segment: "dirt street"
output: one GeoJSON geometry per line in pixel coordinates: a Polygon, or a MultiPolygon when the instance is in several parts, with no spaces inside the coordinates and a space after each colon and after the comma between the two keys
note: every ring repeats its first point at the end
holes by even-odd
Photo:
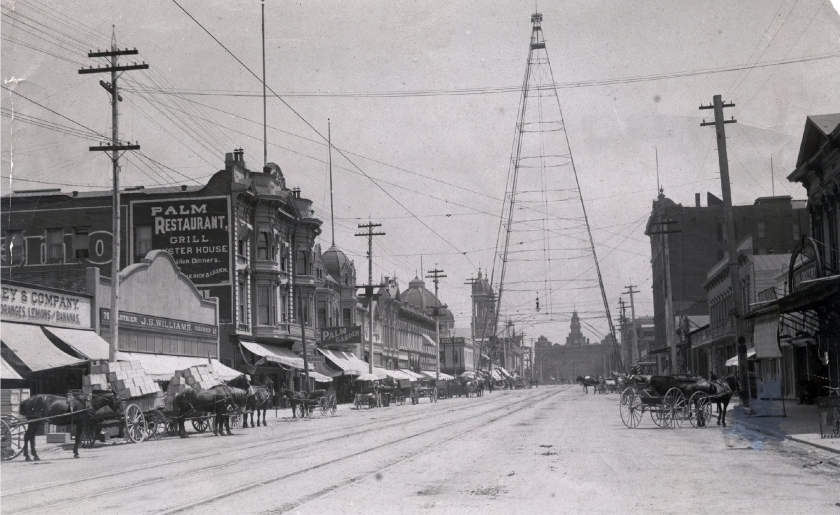
{"type": "Polygon", "coordinates": [[[97,446],[75,461],[69,451],[43,452],[39,463],[26,463],[21,458],[2,464],[2,509],[4,513],[313,513],[459,513],[840,513],[840,456],[791,442],[773,440],[740,427],[695,429],[686,424],[681,430],[658,429],[646,414],[638,429],[625,429],[619,415],[617,395],[584,395],[577,386],[497,392],[480,398],[445,399],[433,404],[424,398],[419,405],[357,411],[343,404],[335,417],[316,415],[304,421],[269,417],[269,427],[236,430],[232,438],[193,433],[189,439],[170,438],[136,445],[97,446]]]}

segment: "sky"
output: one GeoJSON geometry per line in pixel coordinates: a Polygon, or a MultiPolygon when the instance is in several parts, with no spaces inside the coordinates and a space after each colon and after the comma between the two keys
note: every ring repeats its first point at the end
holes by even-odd
{"type": "MultiPolygon", "coordinates": [[[[366,242],[355,235],[358,223],[379,222],[385,234],[374,242],[374,280],[395,275],[403,287],[423,270],[444,269],[440,297],[455,314],[457,327],[469,327],[469,278],[492,267],[526,63],[534,3],[517,1],[361,1],[283,2],[268,0],[266,6],[266,83],[283,101],[270,94],[268,105],[268,161],[279,164],[290,186],[300,187],[323,220],[322,248],[330,246],[328,152],[322,137],[331,123],[337,245],[354,260],[360,279],[366,279],[366,242]]],[[[625,286],[637,285],[636,315],[652,315],[650,245],[643,229],[657,190],[656,151],[659,159],[659,180],[668,198],[691,205],[696,193],[721,195],[713,130],[699,124],[710,112],[697,110],[717,93],[736,105],[725,113],[738,119],[727,130],[733,201],[743,205],[772,192],[804,199],[805,190],[785,179],[794,167],[807,115],[840,112],[840,16],[828,0],[620,2],[601,0],[574,0],[538,5],[564,119],[613,317],[625,286]]],[[[41,105],[2,90],[2,191],[54,187],[67,191],[110,188],[109,159],[86,150],[96,137],[44,129],[37,120],[110,135],[110,102],[96,75],[78,75],[79,67],[99,64],[86,51],[106,48],[114,30],[119,47],[136,47],[151,70],[122,75],[121,138],[140,142],[143,156],[129,155],[123,161],[123,185],[202,184],[223,166],[225,152],[241,147],[252,170],[263,164],[260,1],[155,0],[132,3],[98,0],[55,3],[3,0],[1,70],[5,86],[41,105]]],[[[564,341],[571,308],[587,312],[584,332],[595,341],[608,332],[598,291],[559,288],[534,293],[553,313],[536,313],[524,292],[502,308],[528,336],[564,341]]],[[[525,274],[535,264],[510,262],[525,274]]]]}

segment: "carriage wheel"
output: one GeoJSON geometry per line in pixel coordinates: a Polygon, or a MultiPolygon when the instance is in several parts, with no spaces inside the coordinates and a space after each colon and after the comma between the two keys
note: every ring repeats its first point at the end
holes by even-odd
{"type": "Polygon", "coordinates": [[[147,422],[148,427],[147,434],[147,439],[152,440],[156,440],[162,437],[167,431],[167,422],[166,418],[162,412],[158,410],[154,410],[148,413],[147,422]]]}
{"type": "Polygon", "coordinates": [[[3,461],[11,460],[18,456],[23,450],[23,439],[25,432],[25,426],[21,424],[19,419],[10,415],[4,415],[0,424],[0,458],[3,461]]]}
{"type": "Polygon", "coordinates": [[[711,418],[711,403],[708,394],[698,391],[691,396],[688,402],[688,417],[692,426],[696,428],[707,427],[711,418]]]}
{"type": "Polygon", "coordinates": [[[401,406],[405,404],[406,400],[405,396],[401,391],[399,395],[397,398],[397,404],[401,406]]]}
{"type": "Polygon", "coordinates": [[[687,418],[686,411],[687,407],[684,395],[678,388],[672,388],[667,391],[663,401],[664,414],[666,427],[674,429],[681,427],[684,419],[687,418]]]}
{"type": "Polygon", "coordinates": [[[297,416],[300,418],[306,418],[308,414],[308,407],[303,403],[299,403],[297,406],[297,416]]]}
{"type": "Polygon", "coordinates": [[[210,429],[210,417],[203,417],[192,419],[192,425],[195,430],[199,433],[204,433],[210,429]]]}
{"type": "Polygon", "coordinates": [[[419,403],[419,395],[414,391],[412,391],[411,394],[411,402],[414,406],[415,405],[419,403]]]}
{"type": "Polygon", "coordinates": [[[142,443],[146,438],[148,429],[147,428],[146,418],[141,409],[135,404],[129,404],[125,411],[125,421],[126,435],[129,440],[134,443],[142,443]]]}
{"type": "Polygon", "coordinates": [[[229,420],[229,424],[231,428],[238,428],[242,426],[243,414],[238,412],[229,412],[228,416],[229,420]]]}
{"type": "Polygon", "coordinates": [[[93,448],[97,437],[100,431],[100,426],[93,421],[89,421],[85,426],[82,431],[81,439],[80,444],[83,448],[93,448]]]}
{"type": "Polygon", "coordinates": [[[437,391],[438,390],[434,390],[431,395],[430,398],[431,402],[436,403],[438,398],[437,391]]]}
{"type": "Polygon", "coordinates": [[[633,388],[627,388],[622,394],[620,400],[620,412],[623,423],[629,428],[634,428],[638,426],[642,418],[643,410],[640,397],[633,388]]]}
{"type": "Polygon", "coordinates": [[[654,423],[659,427],[665,427],[665,410],[664,406],[654,406],[650,411],[650,416],[654,423]]]}
{"type": "Polygon", "coordinates": [[[322,416],[326,415],[329,411],[330,407],[329,397],[321,397],[319,400],[319,406],[320,412],[322,416]]]}
{"type": "Polygon", "coordinates": [[[329,409],[332,416],[336,416],[337,414],[337,401],[335,396],[333,395],[334,396],[330,396],[330,405],[329,409]]]}

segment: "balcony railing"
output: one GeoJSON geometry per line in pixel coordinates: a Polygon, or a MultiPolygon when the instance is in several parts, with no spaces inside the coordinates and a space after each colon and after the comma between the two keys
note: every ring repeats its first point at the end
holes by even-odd
{"type": "MultiPolygon", "coordinates": [[[[699,332],[692,335],[692,347],[697,347],[714,344],[725,340],[734,341],[736,337],[735,329],[734,318],[728,318],[713,326],[711,326],[699,332]]],[[[753,320],[751,319],[741,321],[741,328],[744,336],[748,338],[752,338],[753,320]]]]}

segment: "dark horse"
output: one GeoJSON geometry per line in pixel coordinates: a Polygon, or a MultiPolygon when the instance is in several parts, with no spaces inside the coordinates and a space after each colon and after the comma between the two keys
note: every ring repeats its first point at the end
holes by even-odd
{"type": "MultiPolygon", "coordinates": [[[[681,389],[686,397],[690,398],[693,393],[697,391],[703,392],[709,395],[710,402],[716,403],[718,416],[717,424],[726,427],[726,412],[733,393],[738,391],[738,383],[737,379],[734,375],[730,375],[721,379],[717,379],[713,373],[709,382],[698,376],[687,378],[681,382],[681,389]]],[[[702,427],[711,421],[703,420],[702,412],[697,414],[701,417],[698,421],[698,425],[702,427]]]]}
{"type": "MultiPolygon", "coordinates": [[[[110,407],[115,413],[119,410],[118,401],[112,392],[105,391],[89,394],[68,394],[64,396],[44,394],[34,395],[20,404],[20,413],[28,420],[50,418],[48,423],[56,425],[67,425],[74,424],[76,428],[75,440],[73,450],[74,458],[79,458],[78,448],[82,438],[82,432],[96,411],[106,406],[110,407]],[[71,415],[64,415],[72,412],[77,412],[71,415]]],[[[28,424],[25,434],[23,451],[26,461],[31,461],[27,448],[31,448],[34,461],[40,461],[35,448],[35,436],[39,428],[44,421],[42,420],[28,424]]]]}
{"type": "Polygon", "coordinates": [[[578,376],[575,381],[583,386],[584,392],[588,394],[588,387],[592,385],[595,389],[595,393],[597,393],[598,388],[601,382],[596,378],[589,376],[584,377],[582,376],[578,376]]]}
{"type": "Polygon", "coordinates": [[[301,417],[305,416],[303,410],[307,410],[307,404],[305,401],[319,398],[326,395],[326,390],[321,389],[312,391],[308,394],[304,392],[296,392],[292,390],[284,388],[281,393],[286,397],[290,404],[293,414],[293,418],[297,418],[298,407],[301,406],[301,417]]]}
{"type": "Polygon", "coordinates": [[[202,412],[214,414],[213,432],[215,436],[227,434],[231,435],[229,420],[227,415],[228,407],[232,405],[238,407],[245,406],[250,385],[250,381],[243,374],[228,382],[205,390],[194,389],[190,388],[176,395],[175,402],[179,410],[180,415],[178,419],[180,438],[186,438],[185,419],[190,412],[202,412]]]}
{"type": "MultiPolygon", "coordinates": [[[[247,407],[251,412],[250,416],[251,420],[250,427],[260,426],[260,413],[262,413],[262,425],[267,426],[266,415],[267,408],[271,407],[273,395],[273,383],[270,387],[264,384],[263,386],[253,386],[249,389],[246,401],[247,407]],[[254,424],[254,412],[257,416],[257,421],[256,426],[254,424]]],[[[248,427],[247,416],[243,418],[243,428],[248,427]]]]}

